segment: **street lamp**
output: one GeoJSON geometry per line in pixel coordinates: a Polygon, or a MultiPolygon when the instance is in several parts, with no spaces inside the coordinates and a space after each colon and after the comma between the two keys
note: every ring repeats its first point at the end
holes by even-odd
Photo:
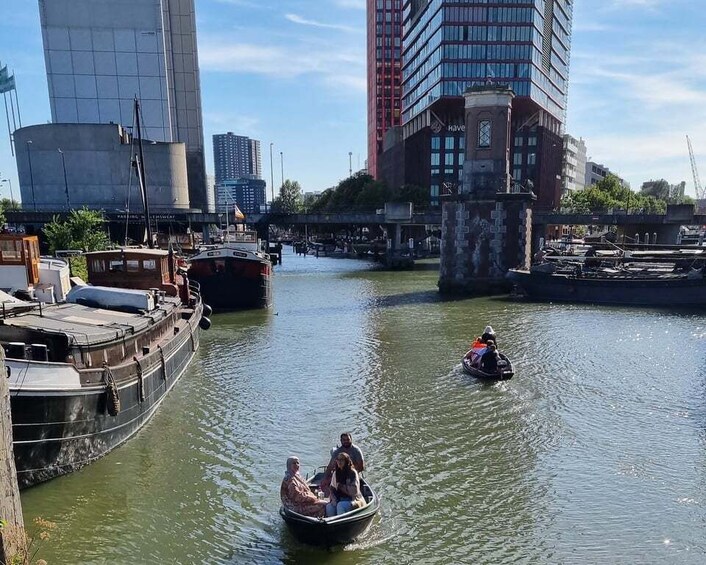
{"type": "Polygon", "coordinates": [[[281,175],[282,181],[280,191],[280,195],[281,193],[282,188],[284,185],[284,177],[283,158],[283,152],[280,151],[281,171],[281,175]]]}
{"type": "Polygon", "coordinates": [[[352,153],[350,150],[348,154],[349,156],[349,176],[352,176],[352,153]]]}
{"type": "Polygon", "coordinates": [[[273,142],[271,142],[270,145],[270,157],[271,179],[271,186],[272,202],[274,202],[274,186],[273,165],[273,142]]]}
{"type": "Polygon", "coordinates": [[[32,144],[32,140],[26,140],[26,147],[30,177],[31,188],[32,200],[33,209],[36,211],[37,208],[36,203],[34,188],[33,175],[31,158],[30,145],[32,144]]]}
{"type": "Polygon", "coordinates": [[[67,176],[64,152],[59,148],[57,150],[61,156],[63,172],[66,198],[67,204],[67,210],[71,209],[68,184],[67,180],[67,176]]]}
{"type": "Polygon", "coordinates": [[[11,179],[7,178],[9,179],[2,179],[1,183],[2,182],[5,182],[9,184],[10,195],[11,203],[15,202],[14,201],[14,197],[13,195],[11,179]]]}

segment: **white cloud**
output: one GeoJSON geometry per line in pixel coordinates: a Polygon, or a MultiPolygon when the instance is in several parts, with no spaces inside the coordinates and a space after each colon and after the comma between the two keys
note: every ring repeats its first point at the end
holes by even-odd
{"type": "Polygon", "coordinates": [[[204,111],[204,122],[206,130],[221,131],[248,132],[247,135],[252,135],[257,134],[257,129],[260,123],[260,118],[258,117],[243,115],[239,113],[236,114],[228,112],[210,111],[204,111]]]}
{"type": "Polygon", "coordinates": [[[365,30],[362,29],[344,25],[323,23],[315,20],[309,20],[295,14],[285,14],[285,19],[297,24],[309,26],[326,29],[330,29],[342,31],[350,33],[359,33],[365,30]]]}
{"type": "Polygon", "coordinates": [[[269,76],[278,79],[291,79],[307,75],[319,76],[323,83],[338,88],[344,83],[348,89],[366,92],[365,56],[355,51],[348,51],[325,49],[312,49],[307,45],[292,43],[287,47],[269,46],[241,43],[229,43],[224,40],[215,40],[211,38],[201,44],[199,57],[201,69],[208,71],[235,73],[246,73],[269,76]]]}

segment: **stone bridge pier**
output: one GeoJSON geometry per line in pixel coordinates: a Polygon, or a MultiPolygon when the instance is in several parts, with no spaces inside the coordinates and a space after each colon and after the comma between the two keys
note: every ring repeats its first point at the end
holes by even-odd
{"type": "Polygon", "coordinates": [[[469,89],[465,94],[466,149],[463,184],[457,196],[444,202],[442,206],[442,226],[439,289],[441,293],[470,295],[501,293],[510,290],[505,275],[509,268],[529,266],[531,255],[532,204],[536,198],[530,191],[510,192],[509,157],[511,153],[511,104],[514,94],[505,87],[488,86],[469,89]]]}

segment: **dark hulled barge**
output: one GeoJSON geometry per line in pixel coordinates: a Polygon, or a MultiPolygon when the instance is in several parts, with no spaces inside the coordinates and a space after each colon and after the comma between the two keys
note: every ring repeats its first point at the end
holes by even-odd
{"type": "Polygon", "coordinates": [[[256,231],[237,231],[229,234],[223,243],[203,247],[199,253],[189,259],[189,277],[198,282],[205,301],[217,311],[263,308],[269,308],[272,303],[272,264],[268,254],[260,250],[256,231]]]}
{"type": "Polygon", "coordinates": [[[675,248],[658,250],[620,250],[600,252],[595,251],[583,256],[564,256],[546,257],[545,262],[532,266],[529,270],[511,269],[506,275],[520,293],[533,300],[618,305],[651,306],[706,306],[706,279],[704,275],[706,256],[702,248],[675,248]]]}
{"type": "Polygon", "coordinates": [[[71,290],[64,304],[15,303],[4,309],[0,326],[0,341],[5,351],[9,377],[15,458],[19,485],[23,488],[75,470],[104,455],[131,437],[146,423],[185,370],[199,346],[199,330],[211,324],[203,315],[203,305],[196,286],[175,269],[172,258],[167,251],[141,249],[123,249],[86,254],[90,282],[112,286],[78,286],[71,290]]]}

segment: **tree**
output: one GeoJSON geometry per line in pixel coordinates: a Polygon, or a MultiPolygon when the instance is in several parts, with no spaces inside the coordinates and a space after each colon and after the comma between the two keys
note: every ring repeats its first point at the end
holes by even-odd
{"type": "Polygon", "coordinates": [[[306,213],[315,207],[316,203],[321,195],[317,195],[312,193],[307,194],[303,195],[302,202],[302,211],[306,213]]]}
{"type": "Polygon", "coordinates": [[[412,202],[415,208],[427,209],[430,204],[430,195],[429,190],[419,186],[406,184],[401,186],[396,190],[394,192],[392,199],[393,202],[412,202]]]}
{"type": "Polygon", "coordinates": [[[324,191],[311,210],[317,212],[334,212],[355,209],[371,210],[382,207],[386,201],[390,200],[391,194],[386,184],[376,180],[370,175],[361,171],[343,180],[335,187],[324,191]]]}
{"type": "Polygon", "coordinates": [[[372,181],[363,185],[355,200],[355,204],[358,209],[375,209],[383,207],[385,202],[390,200],[390,191],[385,183],[377,181],[372,181]]]}
{"type": "Polygon", "coordinates": [[[0,201],[0,225],[5,224],[6,220],[5,212],[8,210],[15,210],[20,209],[20,205],[17,201],[6,198],[2,198],[0,201]]]}
{"type": "Polygon", "coordinates": [[[62,221],[58,216],[54,216],[53,220],[43,228],[49,245],[50,251],[54,254],[57,250],[66,249],[79,249],[86,252],[106,249],[110,245],[110,240],[104,229],[105,221],[102,212],[89,210],[85,208],[71,210],[68,217],[62,221]]]}
{"type": "Polygon", "coordinates": [[[300,212],[302,209],[302,193],[300,184],[296,181],[293,181],[286,179],[280,189],[280,194],[273,202],[272,207],[274,211],[291,214],[300,212]]]}
{"type": "Polygon", "coordinates": [[[584,189],[572,192],[562,199],[562,207],[567,208],[569,212],[584,214],[607,211],[611,209],[622,209],[631,212],[639,212],[651,214],[657,214],[666,212],[666,201],[653,196],[640,193],[635,193],[627,187],[623,186],[618,178],[610,174],[597,183],[584,189]]]}

